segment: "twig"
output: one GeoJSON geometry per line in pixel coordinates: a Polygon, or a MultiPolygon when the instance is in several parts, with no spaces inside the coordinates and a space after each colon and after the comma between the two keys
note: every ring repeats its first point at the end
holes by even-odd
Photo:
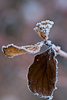
{"type": "Polygon", "coordinates": [[[61,56],[65,58],[67,58],[67,53],[64,51],[60,49],[58,50],[55,49],[57,53],[61,56]]]}

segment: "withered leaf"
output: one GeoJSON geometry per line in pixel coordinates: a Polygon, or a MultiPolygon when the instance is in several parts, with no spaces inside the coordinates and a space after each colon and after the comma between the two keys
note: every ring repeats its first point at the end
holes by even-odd
{"type": "Polygon", "coordinates": [[[34,29],[37,33],[38,35],[44,39],[48,39],[48,37],[50,30],[52,27],[54,23],[53,21],[45,20],[47,21],[42,21],[36,24],[36,27],[34,29]]]}
{"type": "Polygon", "coordinates": [[[28,52],[22,49],[17,48],[12,45],[11,45],[7,47],[3,47],[3,51],[4,53],[7,57],[11,57],[11,58],[15,56],[27,53],[28,52]]]}
{"type": "Polygon", "coordinates": [[[38,97],[47,98],[51,98],[52,100],[52,97],[53,93],[56,88],[56,84],[57,80],[56,81],[57,73],[56,75],[57,67],[57,60],[55,58],[55,54],[53,49],[51,48],[49,49],[43,53],[36,56],[33,63],[29,68],[28,73],[28,84],[29,88],[34,94],[40,96],[38,97]]]}
{"type": "Polygon", "coordinates": [[[2,46],[2,50],[7,57],[12,57],[23,54],[27,53],[31,53],[34,54],[40,51],[40,50],[44,43],[44,41],[40,41],[42,42],[38,42],[38,43],[34,45],[30,45],[24,46],[19,47],[13,44],[10,44],[6,46],[2,46]]]}

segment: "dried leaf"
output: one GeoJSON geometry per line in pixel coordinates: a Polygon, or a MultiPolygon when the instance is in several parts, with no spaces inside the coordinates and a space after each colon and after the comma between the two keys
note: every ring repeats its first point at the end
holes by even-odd
{"type": "Polygon", "coordinates": [[[48,39],[49,31],[50,33],[50,28],[52,28],[52,25],[55,23],[53,21],[45,20],[47,21],[42,21],[36,24],[36,27],[34,29],[38,34],[38,35],[44,39],[48,39]]]}
{"type": "Polygon", "coordinates": [[[19,47],[13,44],[10,44],[6,46],[2,46],[2,50],[7,57],[11,57],[11,58],[15,56],[27,53],[31,53],[34,54],[40,51],[40,50],[44,43],[43,41],[39,42],[38,43],[34,45],[30,45],[19,47]]]}
{"type": "Polygon", "coordinates": [[[56,89],[56,85],[57,79],[56,81],[57,73],[56,75],[57,71],[56,73],[57,69],[57,62],[55,58],[55,54],[53,49],[51,48],[49,49],[45,52],[41,54],[36,56],[33,63],[29,68],[28,75],[28,85],[30,90],[36,95],[37,95],[42,98],[47,98],[52,99],[53,95],[52,97],[54,90],[56,89]]]}
{"type": "Polygon", "coordinates": [[[20,49],[11,44],[7,47],[6,46],[4,47],[3,45],[3,51],[6,56],[11,58],[15,56],[27,53],[28,52],[22,49],[20,49]]]}

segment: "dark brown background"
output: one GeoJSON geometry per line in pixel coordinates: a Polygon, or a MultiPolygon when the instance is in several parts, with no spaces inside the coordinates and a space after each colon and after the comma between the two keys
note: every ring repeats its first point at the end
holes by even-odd
{"type": "MultiPolygon", "coordinates": [[[[1,49],[2,45],[6,45],[12,43],[19,46],[25,45],[34,44],[42,40],[35,32],[33,29],[34,28],[36,23],[46,19],[53,20],[55,23],[53,27],[50,32],[50,38],[54,44],[59,45],[60,45],[63,50],[66,51],[67,51],[67,0],[0,0],[0,47],[1,49]]],[[[35,96],[28,90],[27,85],[27,80],[26,76],[29,65],[31,65],[34,59],[34,55],[28,54],[23,55],[15,57],[12,59],[6,58],[0,49],[0,100],[45,100],[40,98],[39,98],[36,96],[35,96]]],[[[58,67],[58,81],[57,85],[58,89],[54,92],[54,96],[53,100],[66,100],[67,98],[67,59],[63,58],[64,57],[57,56],[59,62],[58,67]]],[[[42,52],[46,49],[43,47],[41,51],[42,52]]]]}

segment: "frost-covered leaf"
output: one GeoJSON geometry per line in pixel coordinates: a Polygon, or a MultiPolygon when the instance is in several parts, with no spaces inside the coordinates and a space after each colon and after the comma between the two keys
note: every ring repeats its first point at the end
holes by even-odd
{"type": "Polygon", "coordinates": [[[28,73],[28,86],[30,90],[35,94],[33,95],[36,95],[42,98],[48,98],[50,100],[53,98],[53,93],[56,88],[57,76],[57,60],[55,58],[55,54],[53,49],[51,48],[49,49],[43,53],[36,56],[33,63],[29,68],[28,73]]]}
{"type": "Polygon", "coordinates": [[[34,54],[40,51],[40,50],[44,43],[43,41],[39,42],[38,43],[34,45],[30,45],[19,47],[13,44],[10,44],[6,46],[2,46],[2,50],[7,57],[12,57],[23,54],[27,53],[31,53],[34,54]]]}
{"type": "Polygon", "coordinates": [[[42,21],[36,24],[36,27],[34,29],[38,34],[38,35],[44,39],[48,39],[49,31],[50,33],[50,27],[51,29],[54,23],[53,21],[47,20],[46,21],[42,21]]]}

